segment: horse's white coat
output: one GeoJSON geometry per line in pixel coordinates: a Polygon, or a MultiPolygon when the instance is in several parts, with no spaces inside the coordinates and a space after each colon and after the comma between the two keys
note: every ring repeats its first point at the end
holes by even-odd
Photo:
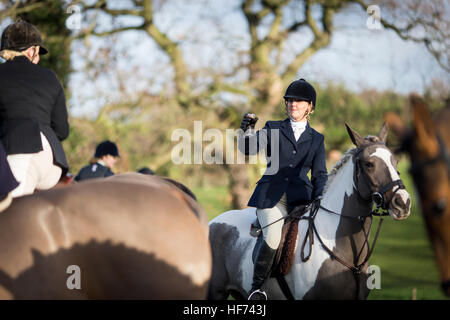
{"type": "MultiPolygon", "coordinates": [[[[310,259],[305,263],[301,262],[301,257],[299,251],[308,227],[307,221],[304,220],[299,223],[299,231],[294,263],[290,273],[286,276],[294,286],[293,291],[291,285],[291,291],[296,299],[302,299],[307,292],[314,286],[320,268],[325,261],[330,258],[329,254],[322,248],[320,242],[316,240],[313,245],[310,259]]],[[[343,208],[345,195],[350,196],[353,192],[353,169],[354,165],[352,161],[347,161],[336,174],[333,178],[328,187],[327,192],[323,195],[322,206],[337,213],[341,212],[343,208]]],[[[315,224],[318,232],[323,242],[328,248],[333,249],[336,245],[336,234],[340,218],[338,215],[332,214],[320,209],[315,219],[315,224]]],[[[305,250],[305,255],[309,255],[307,243],[305,250]]]]}
{"type": "MultiPolygon", "coordinates": [[[[210,224],[217,223],[224,223],[236,227],[239,233],[238,238],[234,246],[239,252],[241,259],[237,259],[240,265],[238,274],[237,274],[229,278],[237,278],[241,275],[242,283],[234,284],[243,288],[247,291],[251,289],[251,284],[253,273],[253,269],[252,252],[256,242],[256,238],[252,237],[249,232],[251,223],[256,219],[256,208],[248,208],[240,210],[233,210],[222,213],[211,221],[210,224]]],[[[231,271],[233,266],[229,266],[228,271],[231,271]]]]}
{"type": "MultiPolygon", "coordinates": [[[[256,208],[248,208],[241,210],[234,210],[223,213],[211,221],[210,225],[216,223],[224,223],[237,228],[239,232],[239,236],[234,245],[234,249],[238,257],[229,257],[233,261],[239,261],[239,265],[237,275],[230,275],[231,281],[238,279],[241,283],[231,283],[230,286],[240,287],[248,292],[251,288],[253,269],[252,254],[256,239],[249,234],[250,229],[250,225],[256,218],[256,208]]],[[[324,261],[330,258],[327,252],[321,248],[319,241],[314,241],[312,252],[310,259],[304,264],[301,260],[299,251],[307,229],[307,221],[302,220],[299,225],[299,231],[294,263],[290,272],[285,278],[293,294],[296,299],[302,299],[307,292],[314,286],[320,268],[324,261]]],[[[335,212],[340,213],[343,208],[345,195],[350,196],[353,192],[353,161],[346,161],[330,182],[326,192],[323,197],[322,204],[324,207],[335,212]]],[[[335,239],[340,217],[319,209],[315,221],[316,227],[324,243],[331,249],[335,248],[336,243],[335,239]]],[[[271,299],[281,299],[285,298],[280,292],[278,284],[274,278],[267,281],[267,291],[271,299]]],[[[308,255],[308,244],[305,249],[305,255],[308,255]]],[[[233,268],[227,268],[228,272],[233,268]]]]}

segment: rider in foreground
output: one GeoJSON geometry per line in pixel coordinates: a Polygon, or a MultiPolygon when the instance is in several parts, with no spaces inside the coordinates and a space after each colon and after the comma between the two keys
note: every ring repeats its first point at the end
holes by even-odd
{"type": "Polygon", "coordinates": [[[37,189],[46,190],[56,185],[60,178],[69,169],[61,141],[67,138],[69,131],[68,115],[63,87],[53,72],[38,65],[41,56],[49,52],[43,47],[40,33],[33,24],[20,20],[9,25],[2,33],[0,55],[7,62],[0,65],[0,138],[6,150],[8,163],[15,178],[20,184],[11,192],[13,198],[33,193],[37,189]]]}
{"type": "MultiPolygon", "coordinates": [[[[272,153],[271,147],[274,143],[278,146],[279,154],[278,169],[273,175],[266,174],[258,181],[257,186],[248,202],[248,206],[255,207],[258,220],[263,228],[263,243],[259,248],[255,259],[253,280],[249,300],[258,300],[267,299],[267,295],[261,289],[270,272],[275,255],[281,239],[283,220],[273,223],[281,218],[285,217],[293,206],[308,204],[312,201],[320,199],[327,180],[327,172],[325,159],[324,136],[311,128],[307,121],[315,109],[316,93],[313,87],[304,78],[291,83],[284,94],[286,111],[289,117],[282,121],[268,121],[262,130],[255,133],[254,128],[257,118],[252,114],[245,114],[240,127],[245,133],[238,148],[246,155],[255,154],[267,146],[267,154],[272,153]],[[306,176],[311,170],[311,182],[306,176]],[[272,137],[278,137],[278,141],[270,141],[272,137]],[[271,131],[278,131],[278,135],[273,135],[271,131]],[[253,150],[251,146],[256,146],[253,150]]],[[[269,161],[268,168],[272,165],[269,161]]]]}

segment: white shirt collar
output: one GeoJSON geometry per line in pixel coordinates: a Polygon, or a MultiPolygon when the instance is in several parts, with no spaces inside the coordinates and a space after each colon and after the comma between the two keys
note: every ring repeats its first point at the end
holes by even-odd
{"type": "Polygon", "coordinates": [[[308,121],[300,121],[296,122],[291,119],[290,118],[290,122],[293,129],[294,128],[302,129],[306,128],[307,122],[308,121]]]}

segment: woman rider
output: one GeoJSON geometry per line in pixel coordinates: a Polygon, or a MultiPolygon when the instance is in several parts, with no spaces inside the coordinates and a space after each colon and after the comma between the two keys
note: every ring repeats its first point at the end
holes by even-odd
{"type": "Polygon", "coordinates": [[[256,255],[252,286],[249,297],[250,300],[268,299],[266,293],[261,289],[270,272],[275,255],[281,239],[283,220],[273,223],[281,218],[287,216],[289,209],[298,205],[304,205],[320,198],[327,180],[327,172],[325,159],[324,136],[312,128],[307,121],[315,109],[316,93],[313,87],[304,78],[293,82],[289,85],[284,96],[286,111],[289,117],[282,121],[267,121],[263,129],[255,133],[253,129],[257,119],[253,114],[245,114],[240,127],[247,133],[241,137],[240,150],[247,155],[255,154],[265,147],[268,155],[278,150],[278,162],[268,162],[266,174],[259,180],[247,206],[255,207],[258,220],[263,228],[263,242],[256,255]],[[306,176],[311,170],[311,182],[306,176]]]}
{"type": "Polygon", "coordinates": [[[5,148],[7,155],[7,160],[16,179],[20,183],[12,192],[13,198],[33,193],[35,189],[48,189],[56,185],[62,174],[68,171],[68,166],[64,151],[61,143],[69,134],[68,116],[63,88],[53,72],[38,65],[40,56],[49,52],[43,46],[39,31],[31,24],[22,19],[6,27],[2,34],[1,41],[0,56],[7,61],[0,65],[0,138],[5,148]]]}
{"type": "Polygon", "coordinates": [[[75,178],[75,181],[79,181],[91,179],[96,178],[102,178],[114,175],[112,170],[116,162],[118,157],[120,157],[117,145],[113,142],[106,140],[97,145],[95,152],[94,158],[90,160],[90,164],[82,168],[75,178]]]}

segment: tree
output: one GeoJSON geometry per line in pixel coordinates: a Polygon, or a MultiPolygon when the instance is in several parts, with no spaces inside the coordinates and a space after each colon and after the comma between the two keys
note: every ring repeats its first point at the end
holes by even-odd
{"type": "MultiPolygon", "coordinates": [[[[86,18],[95,17],[100,13],[116,20],[123,16],[140,17],[140,23],[133,25],[114,24],[109,30],[101,30],[95,21],[90,21],[90,27],[78,34],[77,38],[92,36],[103,37],[131,30],[137,30],[152,38],[158,46],[168,56],[173,73],[173,97],[185,111],[200,107],[210,112],[212,104],[217,115],[217,126],[223,128],[238,128],[243,111],[249,107],[262,118],[269,119],[280,107],[280,100],[287,85],[296,78],[298,70],[316,53],[329,45],[335,30],[334,17],[350,7],[361,8],[361,14],[371,13],[374,18],[378,19],[383,27],[393,31],[404,40],[409,40],[423,43],[444,69],[448,69],[448,23],[447,19],[449,11],[445,1],[435,1],[431,4],[416,0],[406,1],[374,1],[380,6],[391,10],[380,18],[372,13],[369,1],[357,0],[352,1],[290,0],[241,0],[239,9],[247,24],[249,47],[227,73],[210,69],[207,77],[190,69],[182,49],[183,40],[174,40],[156,22],[157,8],[171,1],[133,0],[122,2],[119,9],[112,1],[102,0],[92,3],[85,1],[76,1],[82,6],[86,18]],[[300,33],[311,34],[311,41],[305,48],[297,50],[288,62],[284,55],[288,49],[286,45],[294,35],[300,33]],[[247,107],[243,109],[242,105],[225,103],[225,107],[218,103],[224,93],[243,97],[247,107]],[[242,73],[247,76],[237,76],[242,73]]],[[[249,184],[246,167],[237,165],[224,165],[230,177],[230,191],[233,196],[233,207],[243,207],[248,199],[249,184]]]]}

